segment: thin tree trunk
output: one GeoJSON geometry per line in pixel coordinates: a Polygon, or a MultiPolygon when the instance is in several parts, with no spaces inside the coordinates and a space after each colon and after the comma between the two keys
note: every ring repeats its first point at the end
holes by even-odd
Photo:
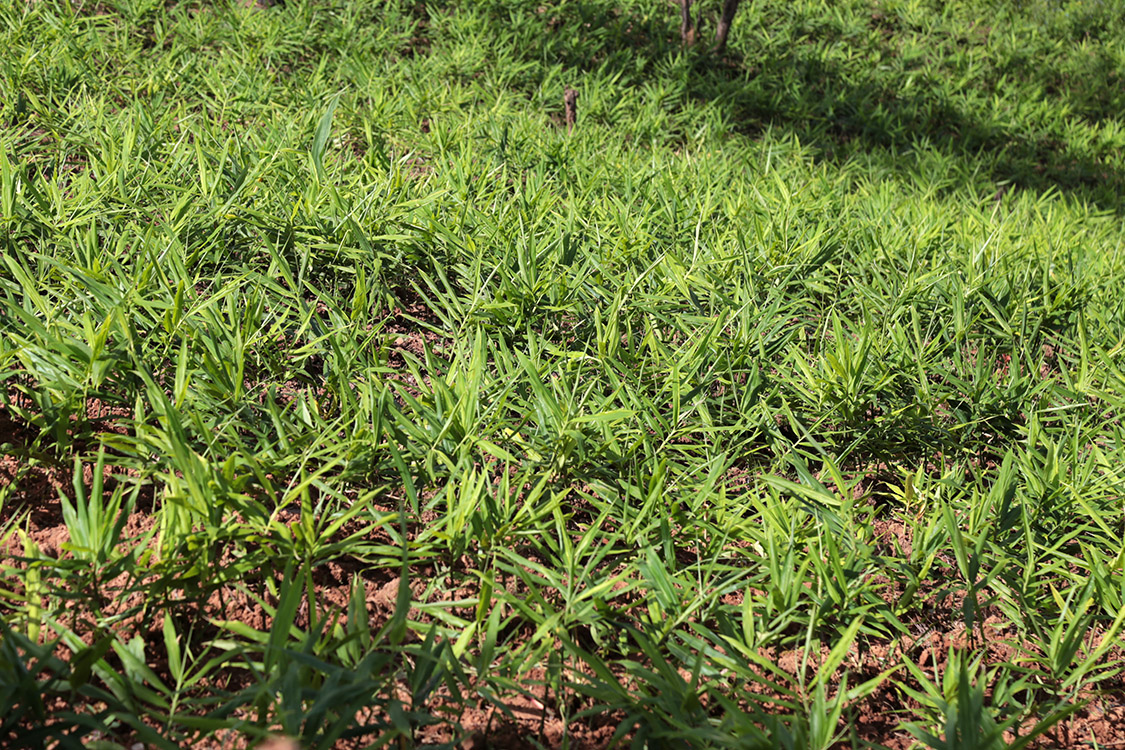
{"type": "Polygon", "coordinates": [[[717,26],[714,52],[721,52],[725,49],[731,25],[739,4],[740,0],[724,0],[721,16],[717,26]]]}
{"type": "Polygon", "coordinates": [[[568,132],[573,130],[576,123],[577,113],[577,104],[578,92],[570,87],[566,87],[564,94],[564,99],[565,121],[568,132]]]}
{"type": "Polygon", "coordinates": [[[693,0],[681,0],[681,40],[683,45],[689,46],[694,43],[696,35],[696,29],[691,13],[691,8],[693,0]]]}

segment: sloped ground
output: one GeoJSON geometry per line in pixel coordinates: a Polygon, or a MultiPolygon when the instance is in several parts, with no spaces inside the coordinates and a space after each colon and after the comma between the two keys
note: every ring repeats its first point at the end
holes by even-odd
{"type": "Polygon", "coordinates": [[[43,0],[0,7],[0,124],[0,539],[3,549],[0,721],[6,746],[243,747],[280,733],[309,748],[386,746],[547,747],[1081,747],[1113,745],[1125,730],[1120,641],[1123,621],[1122,305],[1122,9],[1099,3],[896,4],[759,2],[743,10],[727,57],[678,48],[675,9],[650,2],[353,3],[68,5],[43,0]],[[564,88],[579,91],[577,126],[563,126],[564,88]]]}

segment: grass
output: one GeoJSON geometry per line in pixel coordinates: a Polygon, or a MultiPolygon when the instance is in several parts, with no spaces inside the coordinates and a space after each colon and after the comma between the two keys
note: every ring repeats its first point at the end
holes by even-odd
{"type": "Polygon", "coordinates": [[[205,2],[15,0],[0,6],[0,379],[0,534],[6,553],[0,590],[0,730],[5,744],[35,747],[232,747],[284,733],[308,748],[453,745],[471,736],[494,747],[1058,747],[1113,742],[1122,723],[1124,322],[1125,11],[1110,1],[744,2],[725,58],[679,47],[676,9],[652,1],[292,2],[267,7],[205,2]],[[564,88],[579,90],[577,127],[563,127],[564,88]]]}

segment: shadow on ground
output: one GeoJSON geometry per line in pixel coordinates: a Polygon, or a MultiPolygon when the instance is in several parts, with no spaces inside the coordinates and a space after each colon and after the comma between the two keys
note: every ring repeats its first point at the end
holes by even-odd
{"type": "MultiPolygon", "coordinates": [[[[1002,35],[1009,32],[981,26],[962,29],[953,21],[948,28],[922,33],[895,16],[881,14],[875,5],[852,18],[806,18],[790,11],[756,16],[758,3],[745,3],[732,31],[733,49],[718,59],[701,46],[684,52],[678,41],[678,14],[671,4],[655,2],[647,15],[622,11],[603,0],[541,5],[530,20],[496,4],[489,17],[500,33],[522,23],[521,53],[525,60],[559,64],[573,77],[596,70],[631,85],[675,70],[691,99],[719,103],[737,131],[752,136],[768,130],[795,135],[820,159],[836,162],[862,157],[875,168],[903,171],[927,169],[938,163],[950,167],[941,180],[946,189],[970,188],[986,195],[1016,188],[1045,193],[1051,190],[1117,215],[1125,210],[1125,170],[1119,157],[1125,99],[1125,71],[1097,35],[1104,33],[1104,18],[1093,16],[1042,30],[1058,53],[1047,66],[1035,49],[1023,49],[1002,35]]],[[[1023,30],[1038,22],[1022,18],[1023,30]]]]}

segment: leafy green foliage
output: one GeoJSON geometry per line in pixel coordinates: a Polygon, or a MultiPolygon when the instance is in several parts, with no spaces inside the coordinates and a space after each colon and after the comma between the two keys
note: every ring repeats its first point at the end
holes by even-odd
{"type": "Polygon", "coordinates": [[[543,744],[573,746],[602,721],[619,744],[825,748],[910,736],[926,747],[1024,747],[1121,682],[1122,574],[1123,239],[1122,10],[1113,3],[758,2],[743,8],[725,57],[680,48],[674,13],[654,2],[288,2],[264,8],[229,2],[42,2],[0,6],[0,174],[0,421],[2,452],[0,743],[38,726],[28,742],[188,745],[235,731],[254,741],[280,730],[307,746],[453,744],[485,726],[468,714],[482,706],[543,744]],[[898,706],[878,735],[859,720],[872,699],[898,706]],[[577,127],[560,126],[565,87],[579,90],[577,127]],[[57,497],[61,544],[41,534],[57,497]],[[536,722],[516,716],[514,701],[538,707],[536,722]]]}

